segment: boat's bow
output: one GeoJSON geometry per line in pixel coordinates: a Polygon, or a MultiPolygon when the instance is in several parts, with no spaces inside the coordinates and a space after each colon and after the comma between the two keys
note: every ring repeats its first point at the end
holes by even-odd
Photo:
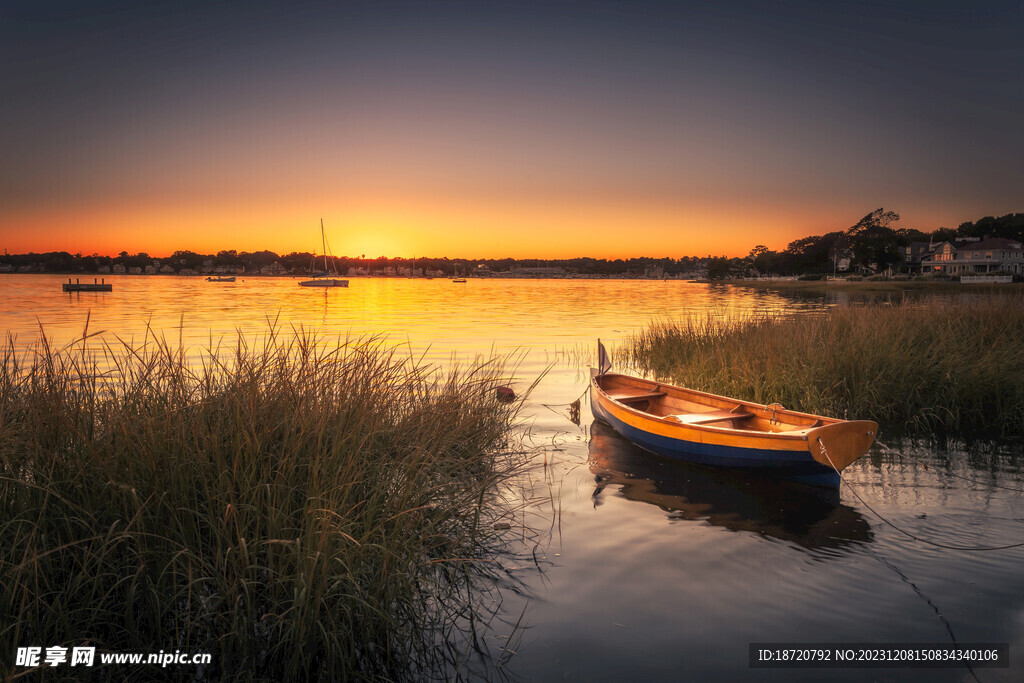
{"type": "Polygon", "coordinates": [[[878,429],[877,422],[861,420],[859,421],[845,421],[814,428],[807,433],[807,444],[809,452],[816,461],[839,472],[866,452],[874,442],[878,429]]]}

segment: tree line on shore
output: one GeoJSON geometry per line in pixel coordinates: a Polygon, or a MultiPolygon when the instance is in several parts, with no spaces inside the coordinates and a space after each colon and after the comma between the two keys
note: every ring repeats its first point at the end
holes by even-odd
{"type": "Polygon", "coordinates": [[[989,216],[976,220],[962,223],[956,228],[943,227],[929,233],[912,228],[893,228],[900,217],[896,212],[880,208],[869,213],[848,229],[794,240],[782,252],[774,252],[761,245],[755,246],[745,259],[733,259],[726,263],[713,263],[711,271],[729,270],[734,273],[747,265],[761,274],[806,274],[832,272],[841,260],[846,260],[848,270],[859,272],[880,272],[899,268],[904,260],[901,250],[915,242],[929,242],[935,244],[966,238],[1004,238],[1024,242],[1024,213],[1008,214],[997,218],[989,216]]]}
{"type": "MultiPolygon", "coordinates": [[[[773,251],[762,245],[754,246],[747,256],[731,258],[725,256],[606,259],[583,257],[564,259],[521,259],[399,258],[331,257],[338,272],[346,273],[351,269],[368,274],[399,274],[413,269],[450,275],[478,271],[498,273],[520,269],[547,268],[584,275],[670,276],[704,274],[713,279],[756,274],[797,275],[831,272],[841,260],[847,261],[849,270],[879,272],[898,267],[903,259],[900,249],[914,242],[941,242],[968,237],[1002,237],[1024,242],[1024,212],[961,223],[957,228],[943,227],[929,233],[911,228],[895,228],[899,214],[880,208],[869,213],[848,229],[796,239],[780,252],[773,251]]],[[[302,273],[310,271],[314,256],[311,252],[292,252],[283,256],[271,251],[241,252],[223,249],[216,254],[201,254],[181,249],[166,257],[155,258],[144,252],[133,254],[123,251],[116,256],[71,254],[65,251],[44,253],[6,254],[0,256],[0,269],[7,271],[77,273],[110,273],[118,264],[126,269],[169,266],[173,271],[204,272],[214,269],[226,272],[256,273],[277,263],[277,272],[302,273]]]]}
{"type": "MultiPolygon", "coordinates": [[[[226,250],[213,255],[198,254],[190,251],[177,251],[168,257],[155,258],[144,252],[132,255],[122,251],[119,256],[87,255],[56,252],[0,255],[0,268],[9,271],[69,273],[88,273],[111,272],[116,264],[128,269],[169,266],[176,272],[221,272],[258,273],[263,269],[277,265],[277,273],[306,273],[312,270],[323,270],[323,256],[305,252],[297,252],[281,255],[271,251],[241,252],[226,250]]],[[[590,275],[648,274],[656,272],[666,274],[690,274],[700,272],[712,257],[601,259],[585,257],[566,259],[536,259],[399,258],[329,257],[329,265],[343,275],[353,269],[369,275],[407,274],[412,271],[467,275],[474,272],[505,273],[521,269],[525,272],[536,272],[538,268],[590,275]]]]}

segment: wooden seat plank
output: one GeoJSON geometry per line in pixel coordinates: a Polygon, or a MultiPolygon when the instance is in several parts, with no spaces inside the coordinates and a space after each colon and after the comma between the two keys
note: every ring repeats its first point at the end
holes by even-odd
{"type": "Polygon", "coordinates": [[[741,419],[753,417],[752,413],[736,412],[728,410],[720,410],[715,411],[696,413],[689,413],[666,416],[684,424],[702,424],[719,421],[723,421],[741,419]]]}
{"type": "Polygon", "coordinates": [[[641,394],[626,392],[608,392],[608,396],[613,400],[621,402],[627,402],[645,399],[649,399],[662,397],[666,395],[665,392],[656,392],[641,393],[641,394]]]}

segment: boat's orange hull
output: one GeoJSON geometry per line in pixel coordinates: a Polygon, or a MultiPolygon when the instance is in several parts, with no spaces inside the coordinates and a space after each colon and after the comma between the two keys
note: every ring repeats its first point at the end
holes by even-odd
{"type": "Polygon", "coordinates": [[[841,470],[862,455],[873,443],[878,424],[870,421],[847,421],[790,411],[778,406],[766,406],[618,374],[599,375],[592,369],[591,394],[593,412],[630,440],[655,453],[713,465],[771,469],[788,476],[837,487],[841,470]]]}

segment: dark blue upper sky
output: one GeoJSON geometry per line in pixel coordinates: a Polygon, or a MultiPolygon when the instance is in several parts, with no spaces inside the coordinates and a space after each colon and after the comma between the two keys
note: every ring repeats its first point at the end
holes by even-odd
{"type": "Polygon", "coordinates": [[[332,210],[342,219],[408,234],[449,224],[455,233],[492,215],[504,228],[521,226],[524,241],[556,222],[580,239],[597,205],[619,222],[632,215],[661,241],[674,234],[678,254],[713,251],[701,225],[719,229],[724,252],[740,252],[758,240],[779,249],[793,237],[845,227],[879,205],[901,212],[907,227],[931,228],[1024,208],[1024,2],[360,2],[338,3],[6,2],[0,9],[0,149],[0,243],[24,225],[54,225],[54,238],[67,234],[69,215],[110,217],[110,205],[128,206],[135,222],[154,212],[181,212],[183,242],[193,238],[187,228],[207,211],[223,222],[233,208],[261,204],[264,214],[332,210]],[[434,216],[420,226],[408,216],[434,216]]]}

